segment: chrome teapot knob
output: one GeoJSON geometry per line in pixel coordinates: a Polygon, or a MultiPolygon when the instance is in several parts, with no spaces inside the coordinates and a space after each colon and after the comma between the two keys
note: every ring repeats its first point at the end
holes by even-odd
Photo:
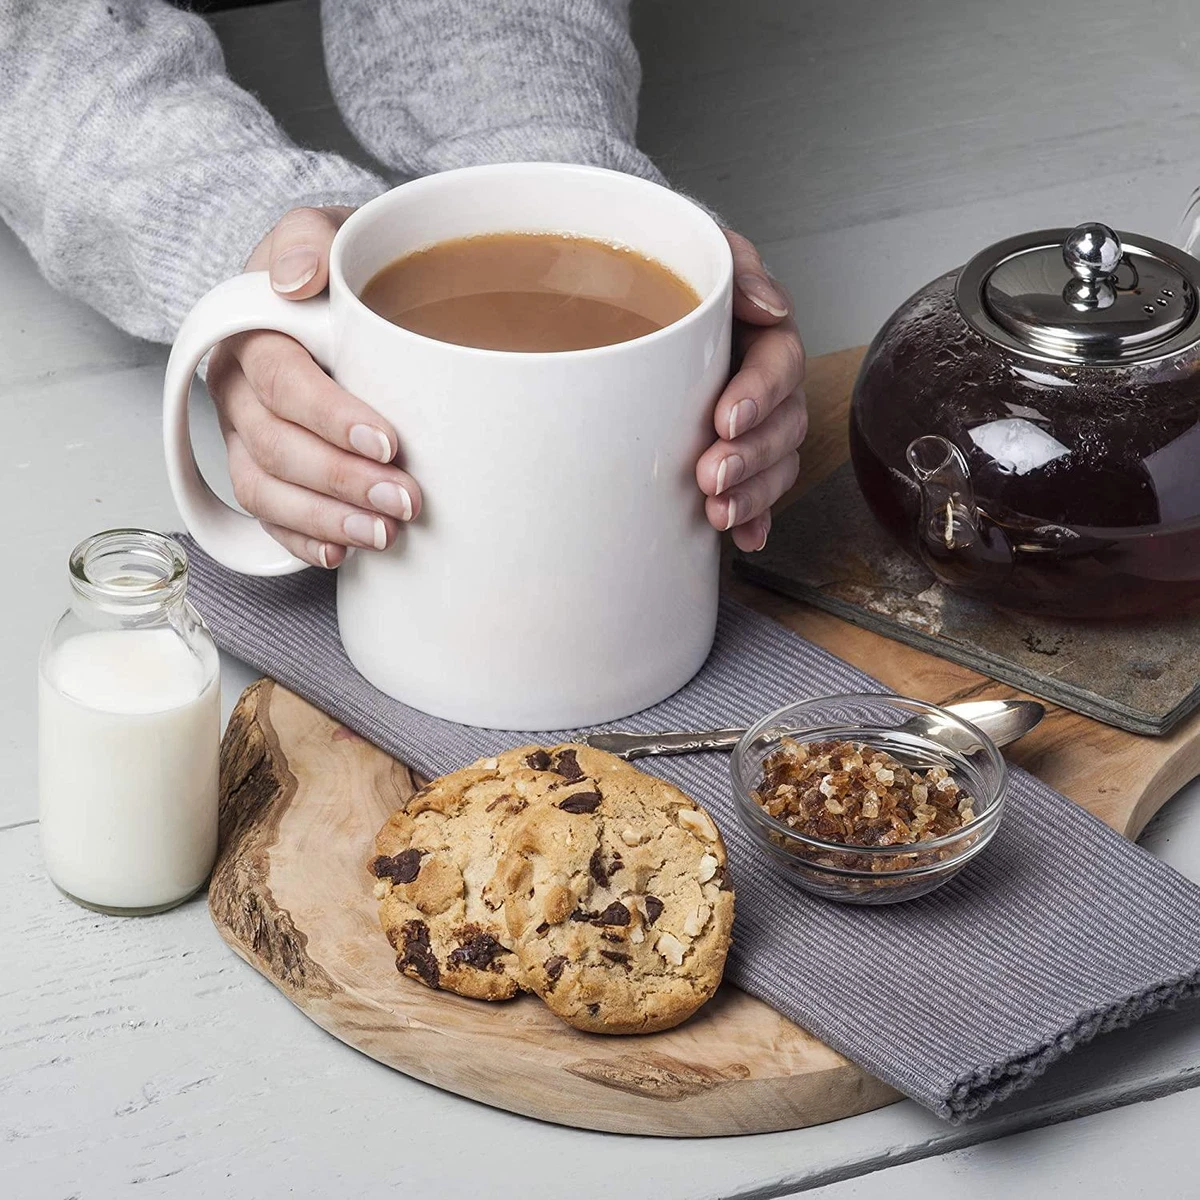
{"type": "Polygon", "coordinates": [[[1079,225],[1070,231],[1063,244],[1062,253],[1065,263],[1074,276],[1082,280],[1101,280],[1112,276],[1116,272],[1124,254],[1123,248],[1115,231],[1102,223],[1094,222],[1079,225]]]}

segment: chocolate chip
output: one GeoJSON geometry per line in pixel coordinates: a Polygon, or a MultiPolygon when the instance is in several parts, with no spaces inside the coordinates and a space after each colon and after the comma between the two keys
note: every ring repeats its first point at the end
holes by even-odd
{"type": "Polygon", "coordinates": [[[719,890],[728,892],[733,890],[729,878],[728,869],[724,866],[718,866],[717,870],[714,877],[717,881],[719,886],[719,890]]]}
{"type": "Polygon", "coordinates": [[[577,761],[577,753],[573,748],[559,752],[553,767],[554,771],[571,782],[584,778],[584,773],[577,761]]]}
{"type": "Polygon", "coordinates": [[[403,926],[404,950],[397,960],[397,968],[403,971],[407,967],[411,967],[422,980],[431,988],[438,988],[440,976],[439,966],[430,946],[428,925],[421,921],[410,921],[403,926]]]}
{"type": "Polygon", "coordinates": [[[485,811],[490,812],[494,810],[499,805],[513,799],[512,795],[508,793],[504,793],[487,805],[485,811]]]}
{"type": "Polygon", "coordinates": [[[612,962],[622,964],[628,967],[630,959],[629,954],[601,949],[600,952],[601,956],[612,962]]]}
{"type": "Polygon", "coordinates": [[[648,923],[653,924],[662,913],[664,906],[662,901],[658,898],[652,895],[646,895],[644,898],[644,907],[648,923]]]}
{"type": "Polygon", "coordinates": [[[576,922],[591,922],[597,919],[598,914],[594,912],[590,912],[581,908],[576,908],[570,915],[570,920],[576,922]]]}
{"type": "Polygon", "coordinates": [[[543,922],[537,926],[535,932],[540,935],[541,935],[547,932],[549,928],[549,924],[547,922],[543,922]]]}
{"type": "Polygon", "coordinates": [[[602,887],[608,884],[608,876],[605,868],[601,849],[597,847],[592,853],[589,864],[589,872],[592,878],[602,887]]]}
{"type": "Polygon", "coordinates": [[[565,956],[558,955],[550,958],[545,962],[544,967],[548,978],[550,982],[556,982],[559,978],[568,960],[565,956]]]}
{"type": "Polygon", "coordinates": [[[545,750],[539,749],[529,754],[526,758],[526,762],[529,767],[536,770],[550,770],[551,762],[549,754],[545,750]]]}
{"type": "Polygon", "coordinates": [[[607,886],[610,880],[624,865],[619,854],[614,855],[610,865],[605,866],[601,849],[598,846],[591,856],[589,864],[589,872],[594,880],[601,886],[607,886]]]}
{"type": "Polygon", "coordinates": [[[593,1016],[597,1015],[601,1006],[597,1003],[592,1003],[587,1006],[588,1013],[593,1016]]]}
{"type": "Polygon", "coordinates": [[[622,902],[614,901],[594,919],[596,924],[616,926],[627,926],[630,921],[630,911],[622,902]]]}
{"type": "Polygon", "coordinates": [[[407,849],[394,856],[378,856],[371,862],[371,869],[378,878],[389,878],[396,885],[411,883],[419,873],[423,851],[412,849],[407,849]]]}
{"type": "Polygon", "coordinates": [[[490,934],[472,927],[468,927],[460,932],[460,936],[466,935],[466,939],[448,955],[448,962],[452,965],[465,965],[480,970],[490,969],[494,971],[500,971],[500,965],[494,961],[498,955],[511,953],[510,949],[503,946],[490,934]]]}
{"type": "Polygon", "coordinates": [[[607,941],[619,944],[623,943],[624,939],[622,935],[606,931],[601,933],[601,937],[607,941]]]}
{"type": "Polygon", "coordinates": [[[580,814],[594,812],[600,805],[602,798],[598,791],[573,793],[557,804],[560,809],[570,813],[580,814]]]}

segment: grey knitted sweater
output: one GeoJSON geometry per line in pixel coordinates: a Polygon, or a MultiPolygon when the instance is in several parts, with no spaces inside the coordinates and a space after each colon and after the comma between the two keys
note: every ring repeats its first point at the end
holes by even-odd
{"type": "MultiPolygon", "coordinates": [[[[216,38],[204,20],[157,0],[0,0],[0,216],[19,234],[51,283],[89,303],[126,331],[167,342],[194,301],[216,283],[240,271],[251,250],[285,211],[300,205],[359,204],[386,189],[389,183],[335,155],[292,144],[258,101],[228,79],[216,38]]],[[[628,31],[628,0],[322,0],[323,40],[331,86],[344,119],[364,147],[399,177],[492,161],[543,159],[591,163],[661,180],[634,143],[639,66],[628,31]]]]}

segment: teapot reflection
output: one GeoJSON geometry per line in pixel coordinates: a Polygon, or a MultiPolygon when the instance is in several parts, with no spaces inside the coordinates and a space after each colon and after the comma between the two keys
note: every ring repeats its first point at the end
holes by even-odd
{"type": "Polygon", "coordinates": [[[855,387],[850,430],[852,460],[861,489],[877,520],[947,585],[1002,607],[1067,617],[1121,617],[1179,608],[1200,598],[1200,323],[1195,296],[1200,264],[1172,246],[1093,225],[1035,233],[1000,243],[922,289],[887,322],[868,351],[855,387]]]}

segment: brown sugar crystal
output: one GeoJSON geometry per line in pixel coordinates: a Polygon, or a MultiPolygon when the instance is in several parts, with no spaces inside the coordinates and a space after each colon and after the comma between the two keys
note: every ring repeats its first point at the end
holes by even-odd
{"type": "Polygon", "coordinates": [[[875,847],[899,846],[928,841],[955,832],[975,819],[972,797],[958,785],[943,766],[912,771],[885,752],[854,741],[831,741],[804,743],[785,737],[763,762],[764,777],[752,797],[772,817],[805,836],[852,846],[875,847]]]}

